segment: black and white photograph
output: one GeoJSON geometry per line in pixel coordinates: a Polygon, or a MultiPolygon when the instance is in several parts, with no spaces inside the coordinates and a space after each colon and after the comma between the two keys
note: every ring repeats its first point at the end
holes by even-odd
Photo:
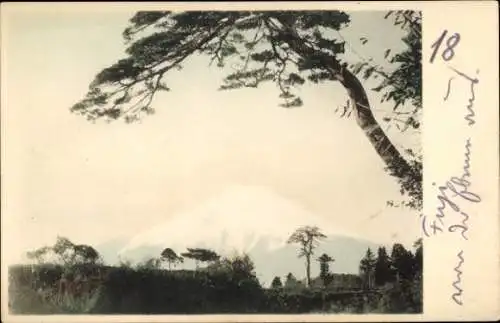
{"type": "Polygon", "coordinates": [[[136,9],[125,5],[116,10],[93,9],[66,11],[41,7],[37,10],[13,10],[2,19],[3,68],[9,80],[2,87],[9,103],[2,112],[9,120],[5,127],[18,144],[5,144],[6,157],[18,166],[2,180],[12,180],[2,204],[9,216],[2,216],[2,236],[12,242],[3,260],[8,271],[8,310],[10,315],[80,315],[423,314],[424,293],[423,167],[423,85],[422,10],[388,10],[303,9],[243,10],[229,6],[227,10],[192,10],[187,4],[180,10],[136,9]]]}

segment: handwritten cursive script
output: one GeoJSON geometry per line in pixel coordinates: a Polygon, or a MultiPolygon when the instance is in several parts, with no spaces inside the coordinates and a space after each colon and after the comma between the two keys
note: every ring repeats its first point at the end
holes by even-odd
{"type": "Polygon", "coordinates": [[[474,203],[478,203],[482,200],[478,194],[471,191],[471,179],[470,181],[471,173],[470,169],[471,163],[471,154],[472,142],[470,137],[466,141],[464,148],[465,151],[464,156],[464,160],[462,170],[462,174],[458,176],[452,176],[445,184],[438,187],[440,194],[436,197],[440,203],[436,210],[437,210],[436,217],[442,221],[445,216],[445,212],[449,206],[453,211],[461,214],[463,219],[462,224],[458,225],[454,225],[449,228],[449,232],[454,232],[460,228],[462,235],[466,240],[465,233],[468,229],[466,222],[469,217],[463,210],[456,201],[453,200],[454,197],[460,197],[462,201],[466,201],[474,203]]]}
{"type": "MultiPolygon", "coordinates": [[[[473,191],[472,186],[471,159],[473,145],[471,136],[465,138],[462,168],[461,174],[450,177],[443,185],[439,185],[437,198],[438,202],[435,215],[436,219],[431,226],[434,232],[443,232],[443,229],[436,224],[437,220],[443,227],[445,215],[456,214],[460,216],[456,218],[452,218],[453,224],[449,226],[447,231],[451,233],[458,233],[463,240],[468,240],[469,222],[470,217],[466,209],[468,205],[481,202],[481,198],[478,193],[473,191]]],[[[456,74],[448,79],[446,94],[444,97],[444,101],[448,100],[452,91],[452,86],[454,80],[458,78],[467,81],[470,90],[464,118],[467,122],[468,127],[472,127],[476,124],[474,105],[476,97],[475,91],[475,87],[479,82],[478,77],[472,77],[452,67],[448,67],[456,74]]],[[[462,284],[463,266],[465,259],[463,249],[458,249],[460,250],[457,254],[457,264],[454,270],[456,278],[451,285],[453,291],[451,297],[452,301],[461,306],[463,305],[462,295],[464,291],[462,284]]],[[[431,184],[436,187],[436,182],[431,184]]]]}
{"type": "Polygon", "coordinates": [[[456,291],[452,295],[452,299],[455,303],[459,305],[463,305],[462,298],[463,289],[462,289],[461,285],[462,279],[461,277],[463,273],[461,269],[462,265],[464,262],[463,251],[461,251],[457,254],[457,259],[458,257],[459,261],[457,265],[454,269],[456,273],[456,280],[452,285],[456,291]]]}
{"type": "MultiPolygon", "coordinates": [[[[469,81],[470,83],[470,94],[469,103],[466,107],[467,113],[464,119],[468,121],[468,125],[471,126],[475,124],[475,119],[474,121],[475,113],[473,108],[474,106],[475,97],[474,86],[480,81],[476,78],[473,78],[462,72],[452,67],[448,67],[452,70],[459,76],[469,81]]],[[[456,77],[452,77],[448,80],[448,84],[446,94],[444,98],[445,101],[448,100],[451,91],[451,87],[452,81],[456,77]]],[[[478,69],[475,74],[479,73],[478,69]]]]}
{"type": "MultiPolygon", "coordinates": [[[[461,222],[458,224],[454,224],[448,227],[448,231],[452,233],[459,232],[461,236],[464,240],[468,240],[467,233],[469,229],[468,219],[469,215],[464,211],[463,206],[459,205],[459,202],[452,198],[459,197],[461,202],[465,202],[477,203],[481,201],[481,197],[470,190],[471,182],[470,178],[471,174],[470,168],[471,164],[471,153],[472,143],[471,138],[467,138],[465,146],[464,160],[462,170],[462,174],[458,176],[453,176],[443,185],[438,188],[440,193],[438,197],[440,204],[437,208],[436,216],[443,222],[445,215],[445,211],[450,210],[461,215],[461,222]]],[[[463,251],[460,251],[457,255],[459,262],[455,269],[457,279],[451,284],[454,291],[451,297],[455,304],[462,305],[462,301],[461,297],[463,292],[461,276],[462,272],[461,267],[465,260],[463,256],[463,251]]]]}

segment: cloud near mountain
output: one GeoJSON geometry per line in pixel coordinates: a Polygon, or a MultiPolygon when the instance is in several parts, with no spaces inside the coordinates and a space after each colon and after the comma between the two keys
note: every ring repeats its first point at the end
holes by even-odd
{"type": "MultiPolygon", "coordinates": [[[[118,257],[136,262],[149,257],[158,256],[163,248],[170,247],[179,253],[185,251],[187,247],[211,248],[223,256],[236,252],[248,252],[255,262],[257,273],[262,282],[268,284],[274,276],[284,276],[290,272],[299,277],[303,277],[305,272],[303,260],[297,258],[297,247],[285,244],[288,238],[299,226],[310,225],[318,226],[328,237],[317,250],[317,255],[326,252],[337,260],[331,265],[334,272],[356,273],[359,265],[359,261],[368,247],[376,248],[378,244],[366,240],[358,235],[317,216],[293,201],[285,198],[265,187],[234,186],[219,195],[209,199],[193,209],[173,215],[170,219],[136,235],[127,241],[111,241],[98,247],[105,258],[109,258],[116,254],[115,261],[118,257]]],[[[318,264],[313,264],[313,275],[317,272],[318,264]]],[[[193,265],[189,263],[185,263],[186,268],[193,265]]]]}

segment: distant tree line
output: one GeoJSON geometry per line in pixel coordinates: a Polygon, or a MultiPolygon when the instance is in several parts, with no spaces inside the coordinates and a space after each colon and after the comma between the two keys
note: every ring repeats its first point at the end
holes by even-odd
{"type": "Polygon", "coordinates": [[[360,276],[363,279],[364,287],[369,289],[386,285],[388,283],[416,280],[422,278],[423,262],[423,253],[422,240],[420,239],[414,243],[415,252],[408,250],[401,244],[397,243],[393,245],[390,257],[385,247],[379,247],[375,256],[371,249],[368,249],[364,257],[361,261],[359,266],[360,276]]]}
{"type": "Polygon", "coordinates": [[[392,304],[389,310],[397,313],[402,308],[409,308],[416,312],[422,312],[422,295],[423,263],[423,248],[422,239],[418,239],[414,244],[414,252],[407,250],[401,243],[395,243],[389,256],[385,247],[379,247],[375,256],[371,249],[368,249],[364,257],[360,262],[359,270],[364,289],[372,289],[376,288],[383,289],[387,297],[386,302],[392,304]]]}
{"type": "Polygon", "coordinates": [[[83,244],[75,244],[65,237],[59,237],[58,235],[56,242],[53,246],[46,246],[27,253],[28,259],[34,260],[39,263],[50,262],[60,263],[66,266],[79,263],[91,263],[93,264],[103,262],[98,252],[91,246],[83,244]]]}
{"type": "Polygon", "coordinates": [[[124,313],[135,314],[160,313],[307,313],[316,311],[333,312],[421,312],[422,294],[422,241],[417,240],[414,253],[396,242],[393,246],[389,257],[385,247],[378,248],[376,257],[370,248],[360,261],[359,274],[337,274],[330,269],[335,260],[326,253],[316,256],[317,247],[326,236],[318,227],[306,226],[297,229],[289,236],[288,243],[298,245],[298,257],[304,259],[305,269],[305,278],[301,279],[288,272],[283,281],[277,275],[267,289],[257,280],[255,264],[248,254],[236,254],[232,256],[221,256],[214,250],[202,248],[189,248],[179,254],[169,247],[162,250],[157,257],[147,259],[133,266],[130,262],[124,262],[119,266],[105,266],[97,251],[92,246],[75,244],[66,238],[58,237],[54,246],[46,246],[28,253],[29,258],[36,260],[38,265],[12,267],[9,271],[9,288],[11,307],[19,313],[99,313],[103,314],[124,313]],[[180,264],[184,263],[186,258],[195,262],[195,270],[174,269],[180,264]],[[311,267],[315,261],[319,267],[319,275],[311,278],[311,267]]]}

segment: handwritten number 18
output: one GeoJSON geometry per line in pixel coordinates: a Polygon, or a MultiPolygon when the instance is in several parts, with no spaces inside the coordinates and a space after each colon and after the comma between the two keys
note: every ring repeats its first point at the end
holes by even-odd
{"type": "MultiPolygon", "coordinates": [[[[453,35],[447,38],[446,43],[446,49],[442,52],[441,56],[443,60],[448,61],[453,58],[455,54],[454,49],[458,44],[460,40],[460,34],[454,33],[453,35]]],[[[445,39],[448,32],[447,30],[444,30],[438,39],[430,46],[434,49],[430,59],[430,63],[434,63],[433,62],[442,44],[445,39]]]]}

